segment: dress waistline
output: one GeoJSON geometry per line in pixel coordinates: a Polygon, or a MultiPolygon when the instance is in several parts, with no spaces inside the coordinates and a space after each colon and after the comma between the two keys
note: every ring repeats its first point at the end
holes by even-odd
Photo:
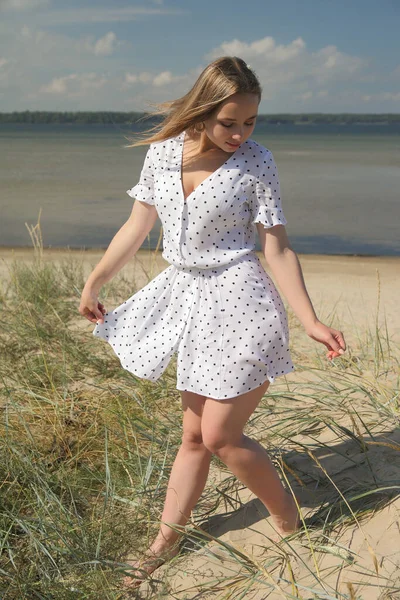
{"type": "Polygon", "coordinates": [[[253,252],[249,252],[227,263],[220,265],[213,265],[210,267],[198,267],[182,265],[176,265],[172,263],[171,264],[174,268],[180,271],[194,275],[205,275],[216,274],[220,273],[233,266],[242,262],[249,261],[259,260],[257,255],[253,252]]]}

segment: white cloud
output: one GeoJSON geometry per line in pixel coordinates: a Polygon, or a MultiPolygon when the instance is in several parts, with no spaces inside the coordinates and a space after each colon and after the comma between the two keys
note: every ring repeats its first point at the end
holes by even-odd
{"type": "Polygon", "coordinates": [[[238,56],[246,60],[258,60],[261,58],[271,65],[284,63],[302,54],[305,49],[305,43],[301,37],[298,38],[286,46],[282,45],[276,45],[274,38],[269,36],[250,43],[242,42],[236,39],[230,42],[224,42],[218,47],[210,51],[205,57],[209,59],[214,59],[220,56],[229,55],[233,55],[238,56]]]}
{"type": "Polygon", "coordinates": [[[332,104],[332,112],[338,112],[343,109],[337,107],[344,106],[343,111],[354,112],[363,112],[362,108],[366,112],[399,112],[400,92],[382,91],[377,92],[373,91],[366,92],[356,87],[347,87],[346,89],[340,90],[332,90],[329,94],[329,100],[332,104]]]}
{"type": "Polygon", "coordinates": [[[157,86],[161,86],[166,85],[172,82],[174,78],[173,77],[172,73],[169,71],[164,71],[155,76],[153,80],[153,85],[157,86]]]}
{"type": "Polygon", "coordinates": [[[107,78],[103,76],[99,76],[95,73],[88,73],[80,74],[74,73],[63,77],[55,78],[48,84],[42,86],[38,91],[42,93],[58,95],[62,94],[68,97],[84,96],[86,92],[90,92],[94,90],[98,90],[104,87],[107,82],[107,78]]]}
{"type": "Polygon", "coordinates": [[[64,77],[54,78],[50,83],[41,87],[39,91],[42,92],[52,94],[66,94],[68,86],[68,82],[73,80],[77,77],[74,73],[64,77]]]}
{"type": "Polygon", "coordinates": [[[160,5],[154,6],[132,6],[120,7],[116,6],[109,8],[98,6],[94,8],[87,6],[78,6],[71,8],[65,3],[66,8],[45,10],[51,0],[0,0],[0,6],[16,12],[23,12],[23,5],[28,9],[37,9],[44,8],[44,10],[38,10],[30,13],[30,26],[47,27],[60,25],[64,26],[73,24],[96,23],[109,23],[127,22],[147,19],[147,18],[163,16],[167,17],[172,16],[179,16],[187,14],[187,10],[172,8],[167,8],[160,5]],[[16,7],[20,4],[21,8],[16,7]]]}
{"type": "Polygon", "coordinates": [[[20,30],[15,32],[8,40],[3,40],[1,45],[6,49],[8,54],[13,56],[15,61],[21,65],[29,65],[31,70],[38,68],[43,72],[47,68],[53,70],[56,65],[58,71],[65,69],[75,70],[77,61],[83,69],[91,71],[99,65],[99,61],[96,57],[105,57],[110,56],[118,49],[129,46],[129,42],[120,41],[114,32],[110,31],[99,38],[88,36],[77,38],[33,28],[27,25],[23,25],[20,30]]]}
{"type": "Polygon", "coordinates": [[[363,96],[364,103],[365,102],[379,101],[388,102],[392,102],[399,103],[400,101],[400,92],[379,92],[381,93],[371,94],[367,94],[363,96]]]}
{"type": "Polygon", "coordinates": [[[163,71],[158,74],[154,75],[148,72],[143,72],[136,74],[126,72],[124,79],[121,89],[125,89],[131,86],[131,85],[140,83],[145,84],[151,84],[156,87],[166,86],[172,83],[175,83],[182,80],[188,77],[185,75],[173,75],[171,71],[163,71]]]}
{"type": "Polygon", "coordinates": [[[106,34],[95,43],[94,48],[94,52],[95,56],[108,55],[112,54],[115,48],[116,36],[114,32],[109,32],[106,34]]]}
{"type": "Polygon", "coordinates": [[[4,89],[6,88],[10,77],[10,73],[12,72],[12,66],[9,60],[5,58],[0,58],[0,80],[1,84],[4,89]]]}
{"type": "Polygon", "coordinates": [[[0,0],[0,10],[17,11],[22,12],[20,11],[30,10],[38,8],[46,7],[50,5],[50,0],[0,0]]]}
{"type": "Polygon", "coordinates": [[[183,86],[188,86],[194,83],[196,77],[193,76],[193,71],[187,74],[181,75],[175,75],[170,71],[164,71],[151,78],[152,80],[153,86],[159,87],[163,86],[167,86],[174,83],[174,88],[176,91],[176,84],[183,84],[183,86]]]}
{"type": "Polygon", "coordinates": [[[28,23],[12,31],[0,22],[0,75],[2,91],[2,106],[14,109],[51,110],[63,106],[67,109],[102,110],[106,107],[118,110],[150,110],[152,104],[185,95],[210,60],[223,55],[240,55],[258,74],[263,90],[260,112],[296,112],[301,105],[301,111],[320,112],[356,111],[360,105],[369,110],[398,111],[399,96],[397,89],[390,91],[398,81],[400,67],[386,72],[379,68],[372,68],[370,62],[364,58],[344,53],[332,44],[311,52],[302,37],[298,37],[287,44],[279,44],[271,35],[249,43],[236,39],[224,42],[205,56],[206,63],[184,72],[171,69],[141,70],[139,53],[132,54],[132,42],[118,39],[115,33],[109,29],[97,36],[74,37],[34,27],[29,19],[28,23]],[[134,65],[130,70],[125,69],[127,64],[134,65]]]}
{"type": "Polygon", "coordinates": [[[138,80],[138,76],[134,74],[128,73],[126,73],[124,83],[129,85],[137,82],[138,80]]]}
{"type": "Polygon", "coordinates": [[[309,55],[309,62],[312,74],[317,82],[321,83],[332,80],[350,80],[355,76],[362,75],[364,71],[369,65],[369,61],[358,57],[342,53],[335,46],[331,45],[323,48],[316,52],[309,55]]]}
{"type": "Polygon", "coordinates": [[[138,78],[141,83],[147,83],[151,82],[153,78],[151,74],[148,72],[143,72],[139,74],[138,78]]]}
{"type": "Polygon", "coordinates": [[[302,94],[297,95],[296,97],[298,100],[305,101],[310,100],[313,96],[313,92],[309,91],[302,94]]]}
{"type": "Polygon", "coordinates": [[[303,39],[299,37],[286,45],[277,44],[273,37],[269,36],[249,43],[243,42],[236,39],[229,42],[224,42],[206,55],[207,60],[226,55],[236,55],[251,63],[252,67],[258,75],[268,94],[273,87],[277,88],[288,83],[311,81],[316,85],[323,84],[330,81],[347,80],[361,74],[368,65],[368,60],[342,53],[333,45],[327,46],[315,52],[309,52],[303,39]]]}

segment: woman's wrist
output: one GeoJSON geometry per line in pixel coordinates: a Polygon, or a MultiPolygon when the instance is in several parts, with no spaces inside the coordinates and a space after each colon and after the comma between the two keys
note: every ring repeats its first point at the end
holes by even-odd
{"type": "Polygon", "coordinates": [[[97,295],[104,283],[101,280],[97,279],[91,279],[91,277],[89,277],[84,286],[84,291],[95,292],[97,295]]]}
{"type": "Polygon", "coordinates": [[[316,325],[321,322],[320,321],[316,316],[306,321],[308,322],[303,323],[303,326],[306,333],[309,334],[315,326],[316,325]]]}

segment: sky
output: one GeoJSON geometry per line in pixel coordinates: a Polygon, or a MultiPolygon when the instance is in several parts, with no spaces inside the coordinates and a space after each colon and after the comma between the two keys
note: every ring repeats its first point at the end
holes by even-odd
{"type": "Polygon", "coordinates": [[[174,99],[186,94],[207,64],[219,56],[234,55],[243,58],[258,75],[263,91],[259,112],[264,114],[312,112],[333,113],[400,113],[400,0],[197,0],[10,0],[0,0],[0,112],[29,110],[56,111],[151,111],[155,103],[174,99]]]}

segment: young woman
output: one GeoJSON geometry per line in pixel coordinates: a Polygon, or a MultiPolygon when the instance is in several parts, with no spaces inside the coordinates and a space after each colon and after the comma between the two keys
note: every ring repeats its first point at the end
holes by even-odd
{"type": "MultiPolygon", "coordinates": [[[[177,100],[160,104],[157,113],[166,115],[156,133],[132,145],[149,144],[139,182],[127,193],[135,199],[131,215],[112,240],[104,256],[88,278],[82,294],[79,313],[97,325],[92,333],[110,342],[124,367],[139,377],[154,381],[161,376],[173,354],[177,352],[177,388],[181,393],[183,412],[183,439],[171,471],[162,518],[163,523],[185,525],[205,486],[212,454],[216,454],[228,467],[266,506],[277,531],[283,535],[298,529],[298,514],[294,498],[287,492],[265,450],[256,442],[243,434],[243,428],[271,383],[277,378],[294,370],[290,355],[287,317],[281,297],[254,250],[257,231],[266,261],[288,302],[309,336],[327,347],[329,359],[342,354],[346,347],[343,334],[319,322],[307,293],[300,264],[286,234],[277,169],[271,152],[250,138],[255,126],[262,89],[255,74],[241,58],[223,56],[207,66],[189,92],[177,100]],[[133,257],[156,222],[158,215],[163,225],[163,258],[170,264],[159,275],[120,306],[108,313],[98,299],[99,289],[133,257]]],[[[162,523],[159,532],[144,558],[132,564],[132,577],[125,577],[125,586],[140,584],[142,574],[150,573],[177,552],[178,533],[162,523]]]]}

